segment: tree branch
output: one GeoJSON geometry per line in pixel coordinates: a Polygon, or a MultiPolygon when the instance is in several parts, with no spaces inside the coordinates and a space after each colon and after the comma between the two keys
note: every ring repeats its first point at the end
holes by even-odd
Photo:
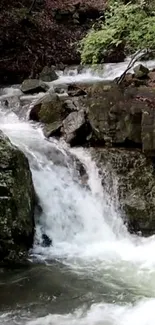
{"type": "Polygon", "coordinates": [[[33,0],[28,12],[28,14],[31,14],[32,10],[36,3],[36,0],[33,0]]]}
{"type": "Polygon", "coordinates": [[[150,51],[146,50],[138,50],[135,54],[131,59],[126,69],[120,77],[118,78],[117,79],[116,83],[119,84],[124,80],[127,73],[134,65],[136,61],[140,59],[150,51]]]}

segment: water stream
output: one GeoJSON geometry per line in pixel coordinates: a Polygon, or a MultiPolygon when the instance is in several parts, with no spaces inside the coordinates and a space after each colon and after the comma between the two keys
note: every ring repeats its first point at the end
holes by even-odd
{"type": "MultiPolygon", "coordinates": [[[[16,105],[18,109],[18,97],[22,95],[17,87],[10,88],[1,90],[0,127],[9,137],[11,141],[24,151],[30,162],[35,188],[40,200],[42,211],[36,222],[36,236],[33,249],[30,253],[31,266],[27,269],[0,271],[0,325],[6,324],[11,325],[17,324],[22,325],[155,325],[155,237],[146,238],[130,235],[123,223],[119,209],[119,201],[113,199],[114,188],[110,197],[106,188],[102,188],[96,165],[92,159],[89,151],[81,148],[70,149],[63,142],[54,140],[48,141],[44,139],[41,127],[28,121],[13,112],[16,105]],[[75,175],[69,156],[74,154],[84,164],[88,174],[88,187],[82,186],[80,180],[75,175]],[[41,233],[44,232],[52,239],[53,245],[48,248],[42,247],[41,233]],[[7,109],[2,105],[5,98],[10,100],[11,106],[7,109]]],[[[93,75],[88,71],[76,76],[60,76],[59,82],[64,82],[68,80],[90,81],[94,78],[108,79],[117,75],[124,69],[124,64],[108,66],[102,76],[93,75]]],[[[33,97],[26,100],[35,99],[33,97]]]]}

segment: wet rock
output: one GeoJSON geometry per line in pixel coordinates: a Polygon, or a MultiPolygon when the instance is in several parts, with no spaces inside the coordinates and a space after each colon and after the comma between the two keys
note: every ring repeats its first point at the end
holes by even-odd
{"type": "Polygon", "coordinates": [[[87,113],[87,118],[92,130],[92,134],[89,140],[90,144],[96,146],[100,145],[133,148],[142,148],[143,152],[148,155],[155,156],[155,141],[154,132],[155,124],[154,120],[155,104],[155,88],[143,86],[137,87],[134,86],[130,87],[119,86],[113,83],[101,84],[93,85],[87,88],[87,96],[80,98],[87,113]]]}
{"type": "Polygon", "coordinates": [[[37,101],[32,108],[30,112],[30,119],[42,122],[46,124],[51,124],[51,123],[63,121],[68,114],[73,111],[78,110],[78,103],[77,101],[73,99],[74,100],[64,98],[53,92],[52,93],[48,93],[37,101]]]}
{"type": "Polygon", "coordinates": [[[52,241],[46,234],[42,234],[42,246],[45,247],[50,247],[52,245],[52,241]]]}
{"type": "Polygon", "coordinates": [[[112,148],[102,148],[93,150],[92,153],[96,160],[99,168],[103,186],[108,191],[110,195],[116,203],[119,202],[119,210],[130,232],[141,233],[145,236],[149,236],[155,233],[155,178],[153,161],[138,150],[128,150],[112,148]]]}
{"type": "Polygon", "coordinates": [[[149,73],[149,69],[141,64],[137,65],[134,69],[134,74],[136,78],[140,78],[147,77],[149,73]]]}
{"type": "Polygon", "coordinates": [[[56,122],[62,122],[65,117],[66,117],[68,112],[66,110],[64,106],[62,101],[58,97],[56,98],[50,102],[43,102],[41,105],[39,113],[39,121],[43,123],[48,124],[56,122]]]}
{"type": "Polygon", "coordinates": [[[155,108],[153,105],[152,107],[148,106],[143,110],[142,119],[141,132],[142,130],[142,148],[144,153],[149,156],[155,156],[155,108]]]}
{"type": "Polygon", "coordinates": [[[58,77],[53,67],[51,67],[45,66],[39,75],[39,77],[42,81],[49,82],[53,81],[58,79],[58,77]]]}
{"type": "Polygon", "coordinates": [[[88,180],[89,178],[85,167],[82,162],[78,159],[76,158],[78,157],[73,156],[74,166],[75,174],[75,178],[77,178],[79,182],[80,180],[80,185],[83,187],[87,187],[85,188],[90,189],[88,184],[88,180]]]}
{"type": "Polygon", "coordinates": [[[87,94],[85,90],[78,86],[74,84],[70,85],[68,87],[68,95],[71,96],[75,97],[78,96],[85,96],[87,94]]]}
{"type": "Polygon", "coordinates": [[[58,137],[58,139],[61,135],[62,121],[55,121],[55,122],[47,124],[44,125],[43,129],[45,137],[49,138],[50,137],[55,136],[53,137],[58,137]]]}
{"type": "Polygon", "coordinates": [[[67,142],[71,144],[76,143],[76,144],[80,143],[79,144],[83,142],[84,143],[86,139],[87,134],[86,133],[84,138],[84,134],[82,131],[82,127],[84,130],[84,127],[86,123],[85,113],[84,110],[80,110],[80,111],[70,113],[63,122],[63,131],[64,137],[66,141],[67,142]]]}
{"type": "Polygon", "coordinates": [[[39,122],[40,120],[39,113],[41,109],[43,103],[47,104],[45,103],[55,102],[58,98],[57,94],[54,93],[54,91],[51,91],[47,93],[42,97],[36,101],[34,105],[31,109],[29,117],[30,119],[31,120],[39,122]]]}
{"type": "Polygon", "coordinates": [[[11,143],[7,137],[1,132],[0,135],[0,264],[8,264],[21,263],[25,262],[28,255],[28,250],[32,247],[34,232],[34,218],[35,200],[35,196],[31,173],[29,167],[28,161],[22,152],[13,145],[11,143]]]}
{"type": "Polygon", "coordinates": [[[30,112],[30,119],[41,122],[43,123],[43,127],[45,136],[49,137],[52,136],[60,136],[61,134],[61,128],[63,124],[63,122],[71,112],[78,111],[79,107],[79,102],[75,99],[68,99],[61,97],[54,93],[50,94],[51,93],[47,93],[43,98],[39,99],[33,107],[30,112]]]}
{"type": "Polygon", "coordinates": [[[35,79],[28,79],[24,80],[21,86],[21,91],[26,94],[32,94],[40,92],[45,92],[50,88],[47,85],[39,80],[35,79]]]}
{"type": "Polygon", "coordinates": [[[109,83],[107,84],[98,84],[91,87],[88,91],[88,95],[83,101],[88,109],[88,120],[91,126],[93,133],[93,143],[107,145],[124,145],[128,142],[135,143],[135,146],[139,146],[141,143],[141,116],[142,102],[136,102],[134,99],[136,88],[125,92],[122,88],[114,84],[109,83]]]}

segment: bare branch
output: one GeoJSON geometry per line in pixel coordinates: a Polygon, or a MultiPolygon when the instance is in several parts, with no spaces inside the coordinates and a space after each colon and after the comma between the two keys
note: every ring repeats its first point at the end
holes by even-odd
{"type": "Polygon", "coordinates": [[[27,13],[31,14],[32,10],[36,3],[36,0],[33,0],[30,8],[29,7],[29,12],[27,13]]]}
{"type": "Polygon", "coordinates": [[[128,71],[133,67],[137,60],[141,59],[141,58],[149,52],[148,50],[138,50],[135,54],[131,59],[126,69],[123,73],[118,79],[117,77],[117,84],[121,84],[119,83],[123,82],[124,79],[128,71]]]}

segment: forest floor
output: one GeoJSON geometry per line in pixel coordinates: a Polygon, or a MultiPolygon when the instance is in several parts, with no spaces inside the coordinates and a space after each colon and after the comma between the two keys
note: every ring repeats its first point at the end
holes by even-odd
{"type": "Polygon", "coordinates": [[[84,36],[95,21],[97,19],[104,14],[105,5],[105,1],[99,0],[37,0],[30,13],[29,12],[32,4],[32,0],[10,0],[12,1],[1,0],[0,3],[0,84],[19,83],[26,77],[34,77],[46,65],[54,65],[63,64],[68,65],[80,63],[80,56],[78,50],[78,41],[84,36]]]}

